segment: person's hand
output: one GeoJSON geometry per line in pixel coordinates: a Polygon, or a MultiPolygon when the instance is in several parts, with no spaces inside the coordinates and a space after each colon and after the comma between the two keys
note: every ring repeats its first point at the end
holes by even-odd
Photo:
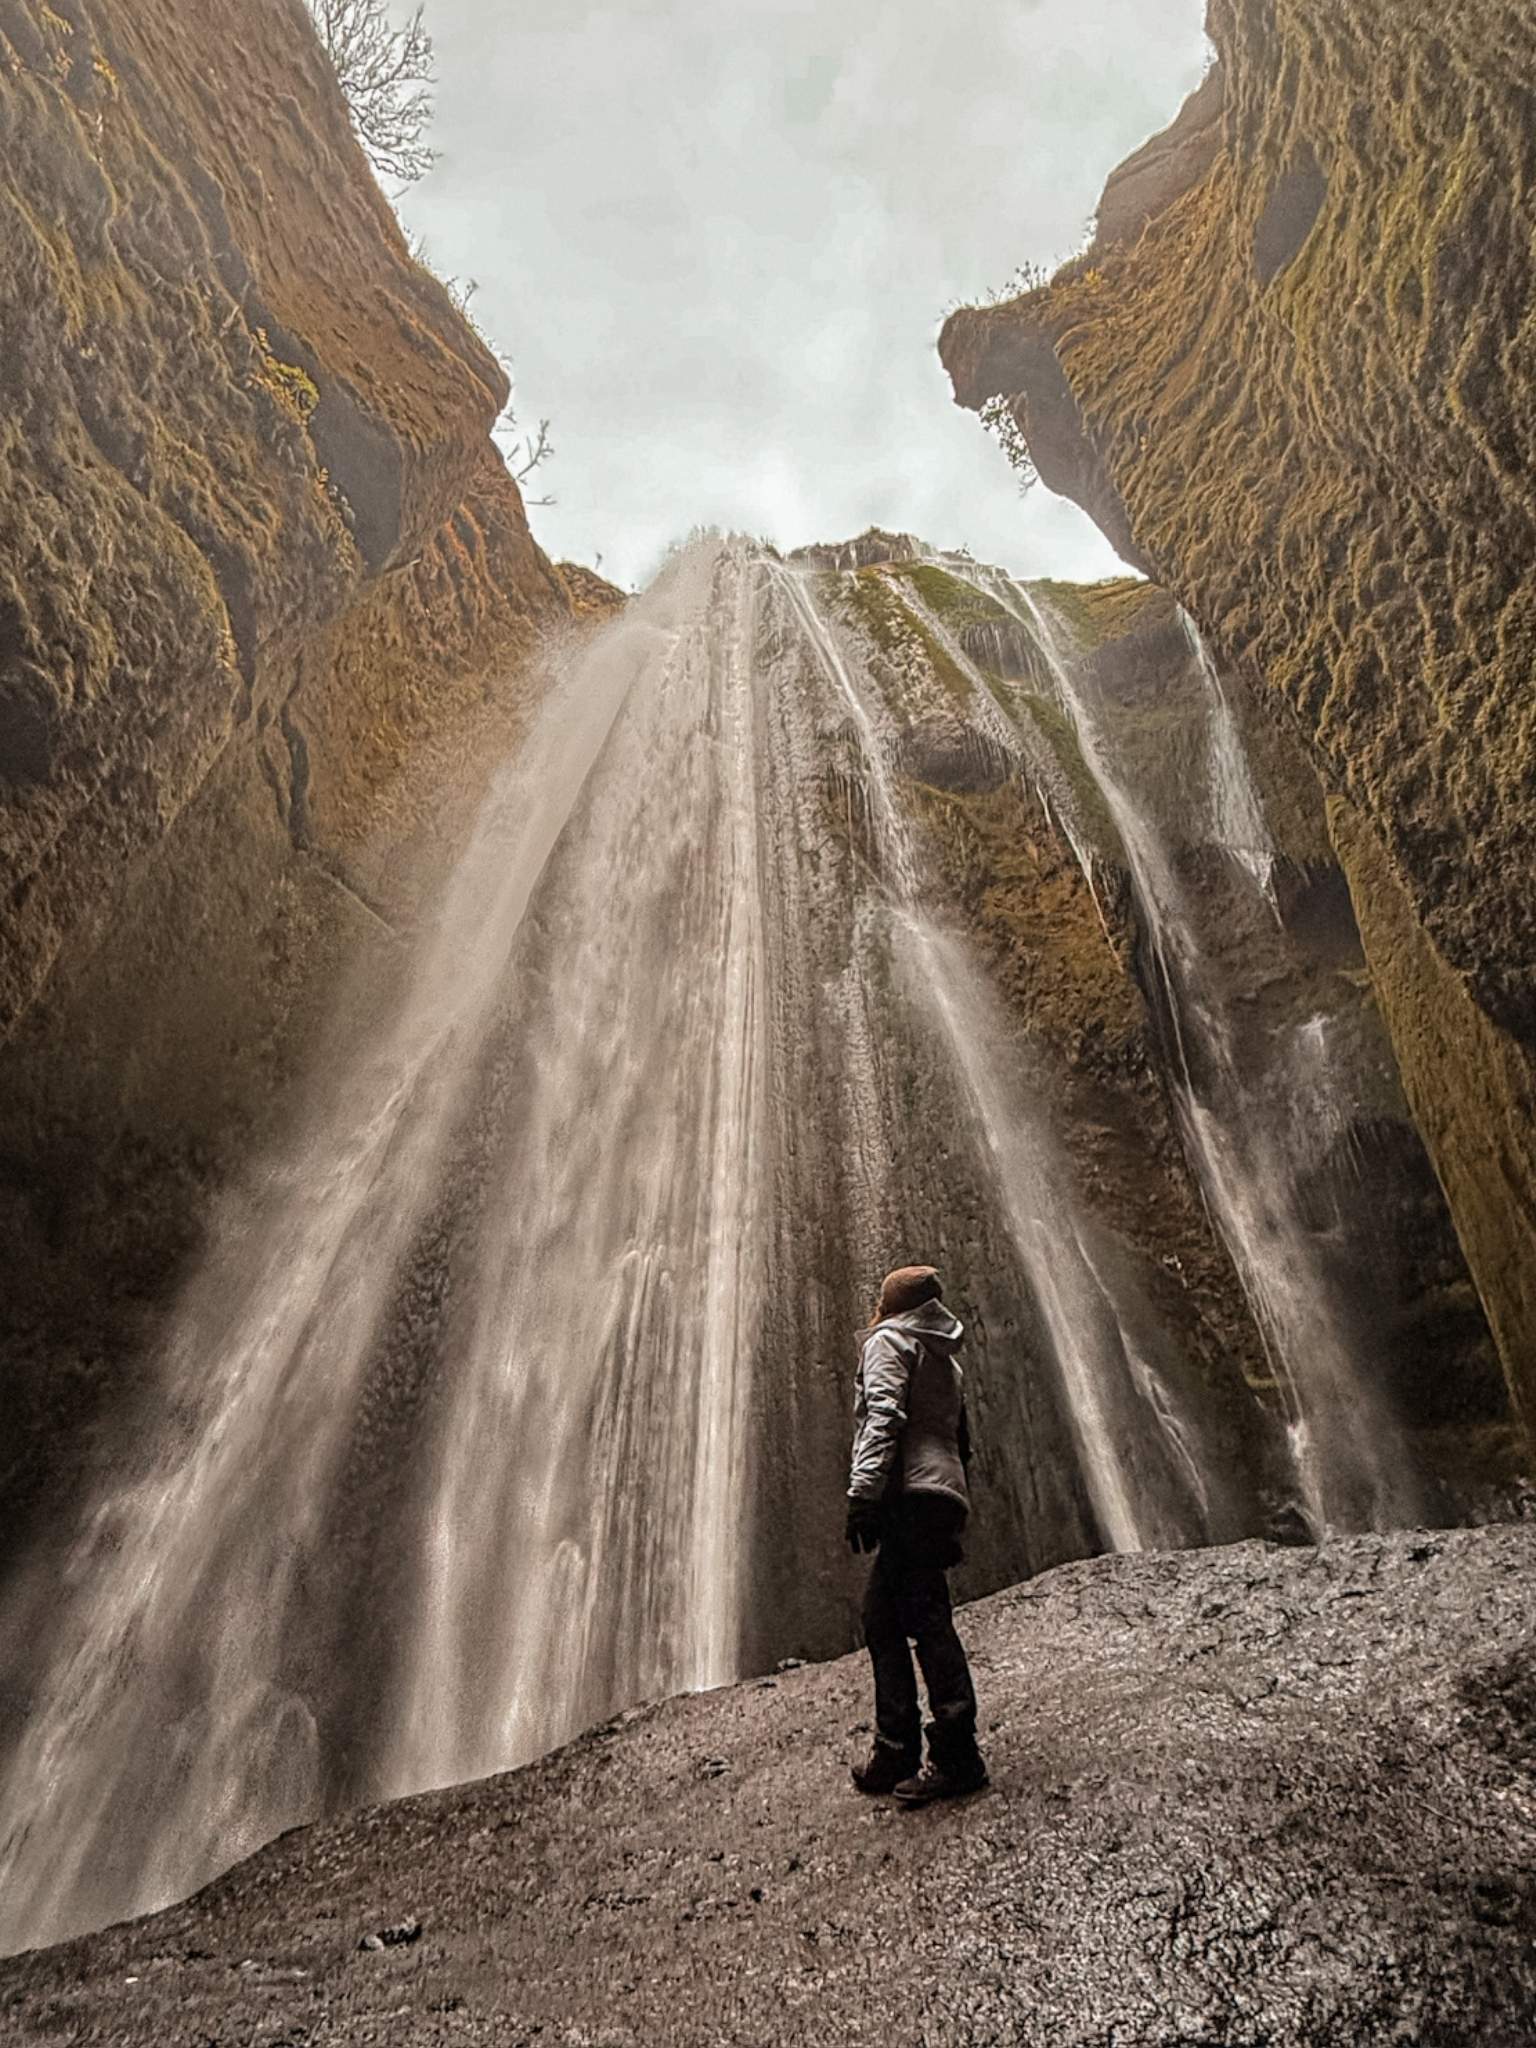
{"type": "Polygon", "coordinates": [[[880,1512],[878,1503],[870,1499],[849,1499],[846,1524],[846,1538],[851,1551],[856,1554],[876,1551],[880,1540],[880,1512]]]}

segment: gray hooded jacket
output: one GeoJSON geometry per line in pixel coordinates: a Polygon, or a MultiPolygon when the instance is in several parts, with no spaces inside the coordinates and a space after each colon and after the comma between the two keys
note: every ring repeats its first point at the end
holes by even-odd
{"type": "Polygon", "coordinates": [[[945,1495],[968,1507],[969,1499],[961,1448],[964,1426],[963,1373],[953,1356],[964,1334],[962,1323],[937,1299],[876,1324],[863,1339],[858,1372],[855,1411],[856,1427],[848,1489],[850,1499],[879,1500],[890,1489],[945,1495]]]}

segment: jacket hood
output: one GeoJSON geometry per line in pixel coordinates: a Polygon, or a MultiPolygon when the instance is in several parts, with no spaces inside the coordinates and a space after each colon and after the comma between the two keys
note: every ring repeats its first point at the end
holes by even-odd
{"type": "Polygon", "coordinates": [[[934,1349],[948,1351],[956,1349],[964,1335],[964,1326],[940,1299],[932,1299],[898,1315],[886,1318],[875,1328],[900,1330],[919,1338],[934,1349]]]}

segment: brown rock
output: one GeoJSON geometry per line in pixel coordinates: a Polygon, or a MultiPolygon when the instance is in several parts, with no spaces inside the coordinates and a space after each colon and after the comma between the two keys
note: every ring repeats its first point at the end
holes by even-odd
{"type": "Polygon", "coordinates": [[[628,601],[628,595],[593,569],[581,564],[565,561],[557,565],[557,572],[569,594],[573,611],[579,616],[601,618],[620,610],[628,601]]]}
{"type": "Polygon", "coordinates": [[[1141,147],[1111,174],[1099,205],[1094,244],[1085,262],[1091,264],[1113,247],[1134,242],[1148,223],[1161,215],[1209,172],[1221,144],[1221,120],[1225,98],[1225,75],[1217,64],[1187,101],[1172,125],[1141,147]]]}

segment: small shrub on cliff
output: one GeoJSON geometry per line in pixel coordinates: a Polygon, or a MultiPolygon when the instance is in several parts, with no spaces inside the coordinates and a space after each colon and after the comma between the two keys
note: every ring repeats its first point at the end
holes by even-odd
{"type": "Polygon", "coordinates": [[[1018,424],[1012,405],[1008,399],[998,396],[989,400],[979,408],[979,416],[984,426],[997,442],[1019,479],[1021,493],[1027,493],[1038,481],[1038,474],[1026,440],[1018,424]]]}
{"type": "Polygon", "coordinates": [[[442,273],[434,267],[425,236],[418,232],[408,237],[408,249],[413,260],[443,287],[459,313],[494,357],[506,376],[509,390],[508,401],[492,426],[492,437],[530,509],[554,506],[554,495],[528,496],[527,485],[534,473],[556,453],[549,436],[550,420],[540,419],[535,434],[520,437],[519,422],[511,390],[515,382],[512,360],[482,327],[471,307],[479,287],[477,279],[442,273]]]}
{"type": "Polygon", "coordinates": [[[1045,286],[1050,280],[1051,272],[1046,265],[1032,261],[1017,266],[1004,283],[986,293],[986,304],[1003,304],[1031,294],[1045,286]]]}
{"type": "Polygon", "coordinates": [[[556,453],[549,437],[549,419],[539,421],[536,435],[527,436],[520,442],[515,440],[501,441],[501,435],[513,436],[517,423],[510,402],[497,424],[495,431],[508,467],[524,496],[525,504],[530,508],[549,507],[556,503],[555,497],[549,493],[536,498],[527,496],[527,485],[536,470],[556,453]]]}
{"type": "Polygon", "coordinates": [[[307,0],[319,34],[348,104],[355,131],[378,176],[409,185],[429,171],[437,154],[424,140],[433,112],[434,49],[419,7],[402,28],[392,25],[385,0],[307,0]]]}

